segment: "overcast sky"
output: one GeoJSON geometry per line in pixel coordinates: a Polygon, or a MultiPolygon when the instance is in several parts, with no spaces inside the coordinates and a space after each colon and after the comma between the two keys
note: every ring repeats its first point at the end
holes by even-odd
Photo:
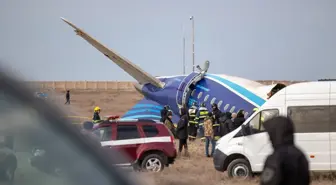
{"type": "Polygon", "coordinates": [[[336,0],[283,0],[279,1],[265,0],[121,0],[98,0],[94,1],[74,0],[0,0],[0,59],[13,71],[27,79],[34,80],[134,80],[130,76],[78,36],[58,17],[64,17],[80,27],[106,45],[132,61],[148,72],[156,76],[182,74],[182,50],[183,26],[185,31],[187,72],[191,72],[191,22],[189,18],[192,14],[195,18],[195,61],[200,64],[207,60],[211,62],[209,72],[219,74],[228,74],[251,79],[298,80],[302,79],[313,80],[320,78],[336,78],[336,20],[336,0]]]}

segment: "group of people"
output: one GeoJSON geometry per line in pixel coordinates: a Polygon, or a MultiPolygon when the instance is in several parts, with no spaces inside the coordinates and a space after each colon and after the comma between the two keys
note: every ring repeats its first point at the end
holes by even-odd
{"type": "Polygon", "coordinates": [[[205,141],[205,156],[210,157],[213,155],[216,141],[223,136],[239,127],[245,120],[245,114],[244,110],[240,110],[236,113],[226,112],[221,112],[218,107],[219,106],[215,103],[212,104],[212,110],[211,112],[206,108],[205,103],[201,103],[199,107],[194,102],[189,109],[183,108],[180,109],[180,119],[175,129],[172,119],[173,114],[169,106],[167,104],[161,111],[161,120],[169,129],[179,140],[179,146],[178,150],[180,154],[184,147],[185,156],[189,156],[188,149],[187,140],[191,141],[195,141],[198,135],[202,141],[205,141]],[[210,142],[212,145],[212,150],[209,155],[209,150],[210,142]]]}

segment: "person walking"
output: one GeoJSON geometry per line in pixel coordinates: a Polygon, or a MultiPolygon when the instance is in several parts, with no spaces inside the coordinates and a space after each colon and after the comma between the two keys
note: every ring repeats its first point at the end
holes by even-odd
{"type": "Polygon", "coordinates": [[[70,92],[68,89],[66,92],[66,97],[65,95],[66,100],[65,104],[70,104],[70,92]]]}

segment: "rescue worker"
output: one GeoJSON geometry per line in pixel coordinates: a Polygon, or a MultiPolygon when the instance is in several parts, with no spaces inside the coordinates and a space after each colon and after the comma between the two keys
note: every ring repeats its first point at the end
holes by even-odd
{"type": "Polygon", "coordinates": [[[214,119],[214,123],[217,124],[221,123],[219,121],[219,119],[220,117],[222,112],[218,109],[218,105],[215,103],[213,103],[212,106],[212,114],[214,119]]]}
{"type": "Polygon", "coordinates": [[[196,119],[197,110],[197,106],[196,102],[193,102],[192,106],[189,108],[188,113],[188,118],[189,122],[188,123],[188,127],[189,141],[193,141],[195,140],[197,135],[198,123],[196,119]]]}
{"type": "Polygon", "coordinates": [[[169,110],[167,114],[167,115],[166,119],[164,123],[167,127],[173,134],[175,137],[176,133],[175,135],[175,129],[174,125],[172,121],[172,115],[173,117],[172,111],[169,110]]]}
{"type": "Polygon", "coordinates": [[[100,113],[101,111],[100,106],[99,108],[98,106],[94,108],[94,110],[93,119],[92,119],[94,123],[98,123],[102,121],[100,117],[100,113]]]}
{"type": "Polygon", "coordinates": [[[233,122],[233,126],[234,128],[232,129],[235,129],[242,125],[245,121],[245,117],[244,113],[245,114],[244,110],[239,110],[237,114],[236,118],[234,118],[233,122]]]}
{"type": "Polygon", "coordinates": [[[167,116],[168,110],[171,108],[167,105],[165,105],[163,109],[160,111],[161,117],[160,122],[164,123],[167,116]]]}
{"type": "Polygon", "coordinates": [[[185,156],[189,156],[188,149],[187,141],[188,137],[188,113],[186,109],[187,108],[182,107],[180,110],[180,119],[177,125],[176,132],[178,139],[179,137],[179,142],[178,153],[180,157],[183,149],[184,147],[184,152],[185,156]]]}
{"type": "Polygon", "coordinates": [[[280,116],[269,119],[264,122],[263,126],[268,134],[271,142],[274,149],[272,154],[268,156],[265,162],[263,171],[261,176],[260,185],[306,185],[310,184],[310,178],[309,165],[304,153],[300,149],[295,146],[294,141],[294,134],[295,130],[293,122],[288,118],[280,116]]]}
{"type": "Polygon", "coordinates": [[[208,114],[204,121],[204,127],[205,145],[205,155],[208,157],[212,157],[214,153],[215,150],[215,146],[216,142],[214,138],[213,126],[212,117],[212,113],[210,112],[208,112],[208,114]],[[211,142],[211,153],[209,156],[209,146],[211,142]]]}
{"type": "Polygon", "coordinates": [[[202,141],[206,140],[205,139],[204,134],[204,121],[205,119],[208,115],[208,110],[205,105],[205,103],[202,103],[200,106],[199,110],[197,112],[195,120],[197,121],[199,130],[199,135],[202,141]]]}

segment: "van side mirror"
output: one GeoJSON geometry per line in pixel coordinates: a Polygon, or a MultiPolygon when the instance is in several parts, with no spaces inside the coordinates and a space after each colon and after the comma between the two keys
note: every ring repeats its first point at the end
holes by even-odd
{"type": "Polygon", "coordinates": [[[249,123],[245,125],[242,125],[242,132],[244,136],[252,135],[251,134],[251,130],[249,124],[249,123]]]}

